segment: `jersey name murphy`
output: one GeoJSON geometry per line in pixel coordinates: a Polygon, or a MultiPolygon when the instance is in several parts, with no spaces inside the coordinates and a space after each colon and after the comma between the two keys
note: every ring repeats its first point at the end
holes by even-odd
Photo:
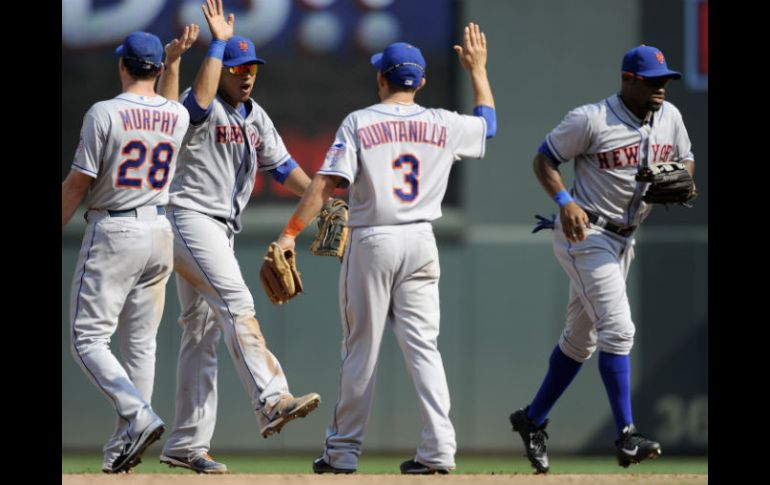
{"type": "Polygon", "coordinates": [[[140,108],[130,108],[118,111],[121,119],[124,131],[133,131],[137,130],[152,131],[159,131],[173,136],[180,115],[163,110],[140,108]]]}
{"type": "MultiPolygon", "coordinates": [[[[598,161],[600,169],[611,169],[629,166],[639,166],[639,143],[607,151],[595,153],[598,161]]],[[[673,152],[673,145],[669,144],[651,144],[650,147],[652,153],[652,157],[649,163],[657,163],[668,162],[673,152]]]]}
{"type": "Polygon", "coordinates": [[[447,134],[447,127],[422,121],[409,121],[387,120],[365,126],[356,130],[357,135],[364,149],[368,149],[381,144],[406,142],[430,144],[443,148],[446,144],[447,134]]]}

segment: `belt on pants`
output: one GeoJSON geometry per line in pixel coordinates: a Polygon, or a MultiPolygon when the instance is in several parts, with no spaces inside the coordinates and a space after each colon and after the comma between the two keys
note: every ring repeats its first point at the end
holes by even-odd
{"type": "MultiPolygon", "coordinates": [[[[109,210],[107,211],[111,217],[136,217],[137,213],[136,209],[129,209],[127,210],[109,210]]],[[[166,211],[164,207],[160,206],[156,206],[156,211],[158,215],[164,215],[166,211]]]]}
{"type": "Polygon", "coordinates": [[[638,226],[620,226],[608,221],[603,217],[590,211],[584,209],[591,223],[608,231],[623,237],[628,237],[632,235],[638,226]]]}

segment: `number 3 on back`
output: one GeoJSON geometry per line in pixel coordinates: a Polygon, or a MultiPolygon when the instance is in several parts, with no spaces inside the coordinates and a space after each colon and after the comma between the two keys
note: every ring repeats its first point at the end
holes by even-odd
{"type": "Polygon", "coordinates": [[[414,201],[419,194],[419,160],[413,154],[402,154],[391,163],[394,171],[399,170],[403,171],[404,184],[399,187],[394,187],[393,191],[395,196],[403,202],[410,203],[414,201]]]}

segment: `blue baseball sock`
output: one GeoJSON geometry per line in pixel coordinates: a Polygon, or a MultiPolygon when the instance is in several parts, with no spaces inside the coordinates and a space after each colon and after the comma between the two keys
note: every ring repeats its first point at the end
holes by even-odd
{"type": "Polygon", "coordinates": [[[625,426],[633,422],[631,406],[630,379],[630,355],[618,355],[600,351],[599,354],[599,369],[610,403],[615,420],[619,437],[625,426]]]}
{"type": "Polygon", "coordinates": [[[580,370],[582,363],[574,360],[565,355],[560,349],[558,345],[556,345],[550,357],[549,364],[549,369],[539,390],[529,407],[527,414],[529,418],[533,420],[536,425],[540,426],[545,420],[558,399],[566,389],[580,370]]]}

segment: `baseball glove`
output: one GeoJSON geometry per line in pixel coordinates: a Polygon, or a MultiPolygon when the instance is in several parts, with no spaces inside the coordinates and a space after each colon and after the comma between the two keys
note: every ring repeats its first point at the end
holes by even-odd
{"type": "Polygon", "coordinates": [[[318,231],[311,245],[310,249],[312,254],[318,256],[338,256],[342,261],[349,232],[348,224],[348,205],[343,199],[329,199],[324,205],[318,217],[318,231]]]}
{"type": "Polygon", "coordinates": [[[644,202],[664,204],[679,204],[688,207],[692,207],[690,203],[697,195],[697,191],[691,175],[682,163],[662,163],[641,168],[637,173],[635,179],[641,182],[647,182],[651,184],[643,197],[644,202]]]}
{"type": "Polygon", "coordinates": [[[284,251],[280,247],[276,242],[272,242],[268,248],[267,252],[260,270],[260,279],[265,293],[273,304],[283,304],[303,291],[303,285],[298,271],[296,265],[296,252],[292,249],[284,251]]]}

